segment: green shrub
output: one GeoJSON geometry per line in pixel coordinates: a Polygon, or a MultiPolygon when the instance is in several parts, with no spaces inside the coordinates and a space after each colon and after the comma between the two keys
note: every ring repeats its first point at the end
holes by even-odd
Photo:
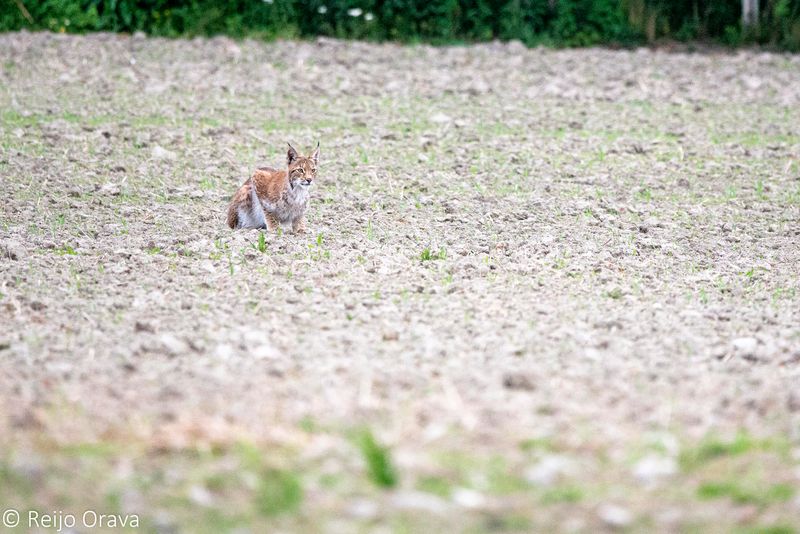
{"type": "Polygon", "coordinates": [[[711,39],[733,45],[755,42],[800,51],[800,0],[763,0],[759,25],[745,33],[740,26],[741,0],[307,0],[233,0],[226,2],[211,0],[32,0],[8,0],[0,4],[0,31],[24,29],[75,32],[104,31],[129,32],[141,31],[162,36],[224,35],[263,38],[329,36],[375,40],[424,41],[439,43],[517,39],[529,45],[547,43],[562,46],[579,46],[595,44],[626,44],[665,38],[684,40],[711,39]]]}

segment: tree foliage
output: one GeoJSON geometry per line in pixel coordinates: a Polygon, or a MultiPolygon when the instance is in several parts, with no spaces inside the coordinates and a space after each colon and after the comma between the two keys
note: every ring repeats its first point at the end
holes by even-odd
{"type": "Polygon", "coordinates": [[[143,31],[152,35],[167,36],[225,35],[258,38],[329,36],[379,40],[420,41],[439,43],[517,39],[528,45],[549,44],[560,46],[578,46],[596,44],[631,44],[665,38],[681,40],[710,39],[728,44],[759,43],[800,51],[800,0],[761,0],[761,16],[758,26],[744,30],[741,26],[741,0],[307,0],[232,0],[224,2],[213,0],[8,0],[0,4],[0,30],[37,29],[65,32],[107,31],[126,32],[143,31]]]}

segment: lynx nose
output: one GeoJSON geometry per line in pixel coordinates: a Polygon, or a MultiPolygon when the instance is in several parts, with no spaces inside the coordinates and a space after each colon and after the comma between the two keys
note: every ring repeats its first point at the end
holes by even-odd
{"type": "Polygon", "coordinates": [[[311,184],[312,180],[310,179],[305,179],[301,181],[302,185],[303,185],[307,186],[311,184]]]}

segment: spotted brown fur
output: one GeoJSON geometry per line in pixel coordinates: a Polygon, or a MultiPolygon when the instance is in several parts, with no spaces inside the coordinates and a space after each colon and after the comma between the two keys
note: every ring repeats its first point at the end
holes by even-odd
{"type": "Polygon", "coordinates": [[[316,176],[319,157],[319,144],[310,156],[300,156],[290,144],[287,156],[287,170],[279,170],[269,167],[258,167],[251,176],[235,193],[228,208],[227,223],[230,228],[268,228],[272,230],[279,226],[286,227],[290,226],[293,231],[300,233],[305,231],[305,214],[309,199],[309,190],[316,176]]]}

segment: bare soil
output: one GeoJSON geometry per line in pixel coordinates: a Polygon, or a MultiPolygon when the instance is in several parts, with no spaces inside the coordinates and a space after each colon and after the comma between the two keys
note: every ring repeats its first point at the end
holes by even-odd
{"type": "Polygon", "coordinates": [[[441,48],[334,41],[264,43],[223,39],[170,40],[103,34],[84,36],[19,33],[0,36],[0,501],[20,508],[140,514],[147,532],[562,531],[795,532],[800,522],[800,56],[747,51],[694,54],[641,49],[636,51],[527,49],[516,43],[441,48]],[[319,140],[323,150],[305,235],[267,234],[259,247],[259,231],[230,231],[223,222],[228,198],[257,165],[283,165],[287,140],[307,151],[319,140]]]}

